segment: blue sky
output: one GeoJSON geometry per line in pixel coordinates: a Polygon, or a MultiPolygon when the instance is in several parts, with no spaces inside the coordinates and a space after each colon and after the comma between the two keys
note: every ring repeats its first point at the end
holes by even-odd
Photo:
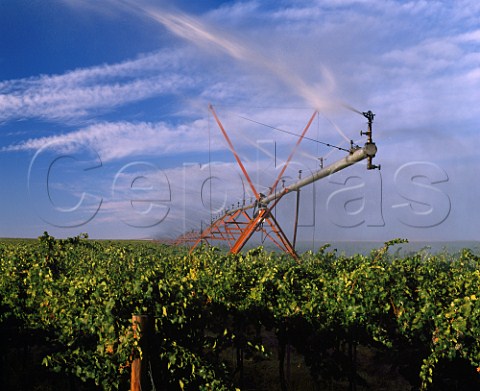
{"type": "MultiPolygon", "coordinates": [[[[86,232],[93,238],[174,238],[187,230],[198,229],[223,209],[252,196],[207,106],[212,103],[260,192],[269,189],[297,139],[273,127],[300,134],[315,109],[319,111],[308,132],[310,138],[348,149],[350,140],[363,146],[360,130],[366,130],[366,119],[357,112],[371,110],[375,113],[374,134],[381,170],[367,171],[364,164],[356,165],[302,190],[299,236],[305,241],[388,240],[399,236],[413,240],[479,240],[480,205],[478,137],[480,113],[480,4],[475,0],[448,1],[336,0],[306,1],[141,1],[9,0],[0,2],[0,166],[2,181],[0,215],[0,237],[36,237],[47,231],[60,238],[86,232]]],[[[319,168],[319,156],[328,164],[345,156],[345,152],[305,139],[285,175],[286,184],[319,168]]],[[[291,233],[294,199],[291,194],[278,205],[277,216],[286,232],[291,233]]]]}

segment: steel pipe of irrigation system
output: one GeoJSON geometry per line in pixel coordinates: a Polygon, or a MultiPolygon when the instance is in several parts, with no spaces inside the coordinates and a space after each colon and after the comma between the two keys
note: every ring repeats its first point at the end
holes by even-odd
{"type": "Polygon", "coordinates": [[[370,169],[378,167],[371,165],[371,160],[375,155],[377,151],[376,145],[372,142],[364,144],[364,147],[359,147],[352,150],[349,155],[315,172],[311,175],[300,180],[284,188],[281,192],[272,194],[259,199],[258,203],[261,205],[266,205],[287,193],[298,190],[303,187],[328,176],[362,160],[369,159],[369,163],[366,167],[370,169]]]}
{"type": "Polygon", "coordinates": [[[225,211],[225,214],[231,215],[239,211],[245,211],[256,207],[257,208],[266,207],[271,202],[282,197],[286,194],[301,189],[301,188],[344,169],[352,165],[365,159],[368,159],[367,169],[381,168],[372,164],[372,159],[376,154],[377,148],[374,142],[368,142],[362,147],[356,147],[351,149],[349,155],[323,168],[316,171],[311,175],[299,180],[291,185],[285,187],[282,191],[273,193],[267,196],[261,196],[258,200],[253,203],[225,211]]]}
{"type": "Polygon", "coordinates": [[[375,144],[372,140],[372,125],[375,114],[370,111],[361,113],[368,119],[368,130],[359,134],[367,136],[367,141],[363,147],[353,146],[353,141],[348,155],[341,159],[327,166],[316,171],[311,175],[300,180],[284,188],[279,192],[275,192],[266,196],[260,193],[256,201],[248,205],[244,205],[225,211],[223,216],[212,221],[212,224],[221,219],[226,215],[233,215],[239,211],[243,211],[255,208],[266,208],[269,203],[282,197],[286,194],[294,191],[298,191],[303,187],[323,178],[324,178],[367,158],[367,169],[380,169],[380,166],[374,165],[372,161],[376,154],[377,148],[375,144]]]}

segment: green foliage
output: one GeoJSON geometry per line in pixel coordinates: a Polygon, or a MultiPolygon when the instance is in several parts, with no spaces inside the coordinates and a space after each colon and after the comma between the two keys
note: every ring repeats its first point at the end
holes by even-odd
{"type": "Polygon", "coordinates": [[[299,263],[284,254],[267,253],[260,248],[235,257],[213,248],[206,248],[189,255],[181,249],[148,242],[98,242],[89,240],[86,234],[63,240],[56,239],[46,233],[36,242],[0,243],[0,330],[13,327],[19,333],[33,333],[49,349],[42,363],[55,371],[71,374],[85,381],[92,381],[105,390],[127,388],[131,361],[136,357],[148,357],[151,370],[149,379],[157,389],[188,390],[220,390],[235,389],[234,375],[239,369],[223,359],[222,352],[232,348],[250,355],[267,355],[262,344],[261,330],[273,330],[281,347],[290,344],[304,356],[314,379],[352,378],[352,358],[343,347],[347,344],[354,350],[356,345],[374,346],[403,358],[398,365],[410,367],[414,374],[410,379],[413,385],[425,390],[431,386],[439,363],[461,361],[480,369],[480,260],[468,249],[454,256],[419,253],[402,258],[388,255],[389,247],[405,240],[394,240],[367,256],[338,256],[325,246],[316,253],[306,252],[299,263]],[[132,314],[147,314],[152,321],[153,332],[146,348],[132,330],[132,314]]]}

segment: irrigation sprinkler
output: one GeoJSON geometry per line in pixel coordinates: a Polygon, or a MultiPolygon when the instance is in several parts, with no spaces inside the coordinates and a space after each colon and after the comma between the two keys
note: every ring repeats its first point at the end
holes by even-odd
{"type": "Polygon", "coordinates": [[[293,245],[281,228],[272,211],[285,195],[292,192],[297,192],[297,209],[298,207],[300,189],[366,159],[367,163],[367,169],[380,169],[379,165],[374,165],[373,160],[378,150],[372,138],[372,128],[375,114],[370,111],[361,113],[368,121],[368,128],[366,132],[360,132],[361,136],[368,136],[363,148],[351,142],[349,149],[337,148],[346,151],[347,155],[331,164],[325,166],[322,158],[320,168],[309,176],[301,177],[295,182],[289,185],[285,185],[282,177],[299,145],[304,138],[317,113],[317,110],[312,115],[292,150],[285,164],[270,189],[269,194],[263,194],[257,191],[247,171],[233,145],[213,106],[210,104],[209,108],[254,195],[255,200],[248,204],[244,202],[224,212],[220,217],[213,219],[210,225],[197,234],[190,232],[177,239],[177,243],[193,243],[190,250],[191,253],[202,241],[209,244],[219,241],[227,243],[230,253],[239,253],[255,232],[261,232],[272,241],[275,245],[295,258],[298,258],[295,250],[296,234],[298,223],[298,210],[295,216],[293,245]],[[275,191],[281,179],[283,183],[281,191],[275,191]],[[269,233],[265,227],[270,228],[269,233]]]}

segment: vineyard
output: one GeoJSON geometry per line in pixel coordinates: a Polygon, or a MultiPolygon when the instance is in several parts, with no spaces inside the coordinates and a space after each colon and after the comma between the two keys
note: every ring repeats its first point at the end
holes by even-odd
{"type": "Polygon", "coordinates": [[[142,390],[334,390],[381,389],[379,379],[402,380],[408,390],[464,390],[480,388],[480,259],[468,249],[453,255],[445,253],[434,255],[422,251],[400,258],[393,250],[397,239],[367,255],[343,256],[325,246],[316,253],[306,252],[297,260],[283,254],[269,253],[260,248],[239,255],[229,255],[215,248],[200,248],[190,256],[181,248],[146,242],[94,241],[82,236],[59,240],[45,233],[37,241],[0,242],[0,328],[2,337],[1,368],[3,389],[129,390],[132,361],[139,357],[146,372],[142,390]],[[24,375],[32,366],[56,374],[58,383],[38,382],[24,375]],[[147,315],[150,332],[135,333],[132,314],[147,315]],[[379,373],[366,375],[362,362],[366,356],[379,373]],[[295,388],[294,377],[301,366],[305,383],[295,388]],[[268,379],[260,381],[258,367],[268,379]]]}

